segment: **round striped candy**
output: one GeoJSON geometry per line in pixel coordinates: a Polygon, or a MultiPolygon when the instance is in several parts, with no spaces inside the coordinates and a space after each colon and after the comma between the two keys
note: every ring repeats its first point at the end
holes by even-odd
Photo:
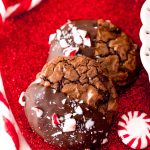
{"type": "Polygon", "coordinates": [[[142,113],[138,111],[131,111],[126,114],[122,115],[119,122],[118,123],[118,134],[121,139],[123,143],[134,149],[143,149],[147,147],[150,143],[150,118],[146,113],[142,113]]]}

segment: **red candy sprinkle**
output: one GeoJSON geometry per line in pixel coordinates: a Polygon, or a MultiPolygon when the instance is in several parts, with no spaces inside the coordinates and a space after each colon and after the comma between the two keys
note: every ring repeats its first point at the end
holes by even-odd
{"type": "Polygon", "coordinates": [[[59,119],[57,115],[57,114],[54,113],[52,116],[52,123],[53,127],[55,127],[59,125],[60,123],[59,119]]]}

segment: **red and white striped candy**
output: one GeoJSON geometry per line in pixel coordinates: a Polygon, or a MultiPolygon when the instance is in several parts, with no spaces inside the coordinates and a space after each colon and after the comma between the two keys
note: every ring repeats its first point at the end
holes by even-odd
{"type": "Polygon", "coordinates": [[[19,150],[19,139],[15,128],[12,122],[10,111],[10,110],[9,106],[7,102],[4,98],[1,92],[0,93],[0,149],[3,150],[19,150]]]}
{"type": "Polygon", "coordinates": [[[4,0],[0,0],[0,23],[1,25],[3,21],[4,23],[6,11],[6,4],[4,0]]]}
{"type": "Polygon", "coordinates": [[[119,122],[118,123],[118,134],[120,138],[121,138],[123,143],[134,149],[143,149],[147,147],[150,143],[150,118],[146,113],[142,113],[138,111],[131,111],[126,114],[122,115],[119,122]]]}
{"type": "Polygon", "coordinates": [[[12,6],[6,7],[6,0],[0,0],[0,24],[6,20],[4,19],[7,19],[9,17],[15,16],[19,14],[23,13],[30,10],[39,4],[42,0],[23,0],[23,1],[12,6]]]}
{"type": "Polygon", "coordinates": [[[15,16],[22,13],[30,10],[39,4],[42,0],[23,0],[23,1],[12,6],[8,7],[6,12],[5,17],[6,18],[13,16],[15,16]]]}

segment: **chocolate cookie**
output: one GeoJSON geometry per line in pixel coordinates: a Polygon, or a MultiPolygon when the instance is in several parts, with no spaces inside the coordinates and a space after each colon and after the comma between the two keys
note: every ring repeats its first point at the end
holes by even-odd
{"type": "Polygon", "coordinates": [[[76,100],[68,98],[64,94],[59,92],[55,93],[51,87],[46,87],[40,84],[36,83],[30,86],[27,90],[25,94],[26,105],[25,106],[25,112],[30,125],[34,131],[40,135],[45,141],[50,143],[50,144],[65,150],[75,150],[94,149],[98,148],[107,141],[107,137],[109,128],[109,124],[107,123],[106,116],[81,101],[83,100],[76,100]]]}
{"type": "Polygon", "coordinates": [[[80,55],[84,55],[97,60],[103,70],[104,74],[110,77],[114,81],[117,86],[123,86],[127,85],[135,80],[137,75],[138,69],[137,71],[138,61],[137,56],[139,52],[136,44],[134,44],[132,40],[119,28],[114,25],[108,20],[79,20],[75,21],[69,21],[59,29],[57,30],[55,34],[50,35],[49,43],[51,44],[50,49],[48,61],[55,57],[65,55],[65,56],[80,55]]]}
{"type": "Polygon", "coordinates": [[[38,78],[44,79],[42,84],[46,86],[49,86],[58,92],[62,92],[63,93],[69,97],[74,99],[78,99],[82,100],[90,106],[97,109],[104,114],[109,112],[110,111],[114,111],[116,108],[116,98],[117,96],[116,91],[112,82],[110,78],[106,77],[103,73],[100,67],[96,61],[87,57],[83,56],[74,56],[70,57],[57,57],[52,60],[45,65],[42,70],[38,75],[38,78]]]}
{"type": "Polygon", "coordinates": [[[25,112],[30,125],[34,131],[36,131],[44,140],[49,142],[49,143],[62,148],[70,150],[81,150],[89,148],[94,149],[99,147],[107,141],[107,137],[109,126],[112,120],[113,113],[116,109],[117,105],[116,100],[117,95],[114,87],[111,80],[103,74],[97,62],[93,59],[83,56],[73,56],[71,57],[58,57],[52,60],[45,65],[42,70],[37,76],[37,78],[28,88],[25,93],[25,112]]]}

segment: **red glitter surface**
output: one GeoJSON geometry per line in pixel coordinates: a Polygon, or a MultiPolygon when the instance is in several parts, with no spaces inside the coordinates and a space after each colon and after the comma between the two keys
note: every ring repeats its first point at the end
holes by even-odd
{"type": "MultiPolygon", "coordinates": [[[[36,75],[41,69],[45,63],[48,56],[48,49],[49,51],[48,40],[49,34],[53,33],[54,31],[69,19],[99,19],[97,18],[109,19],[115,24],[120,27],[140,46],[141,44],[139,37],[139,30],[141,26],[140,15],[140,10],[144,0],[98,0],[79,0],[46,0],[37,7],[31,11],[17,17],[6,20],[3,26],[3,29],[0,30],[0,55],[1,71],[7,96],[9,102],[15,117],[23,134],[33,150],[52,150],[52,148],[49,144],[44,142],[38,135],[33,132],[29,126],[22,107],[19,105],[18,100],[20,93],[26,89],[30,82],[34,80],[36,75]]],[[[143,68],[140,73],[139,77],[136,82],[123,93],[119,98],[119,107],[117,112],[114,118],[114,120],[109,137],[109,143],[108,143],[102,147],[102,150],[129,150],[129,148],[122,143],[117,134],[117,123],[121,115],[127,111],[136,110],[143,111],[150,115],[150,86],[147,74],[143,68]]],[[[150,150],[150,147],[146,149],[150,150]]]]}

